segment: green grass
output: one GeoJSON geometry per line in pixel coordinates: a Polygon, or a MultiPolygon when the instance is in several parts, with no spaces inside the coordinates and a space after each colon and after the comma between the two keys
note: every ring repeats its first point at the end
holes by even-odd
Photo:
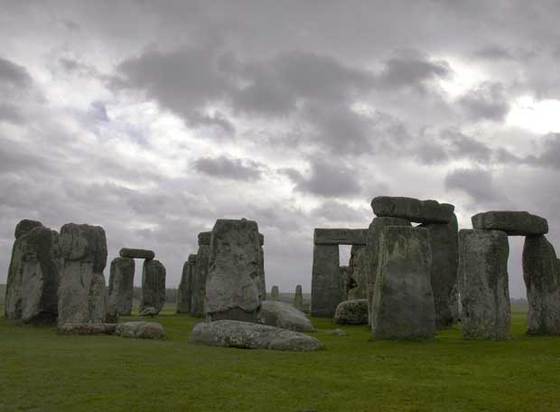
{"type": "Polygon", "coordinates": [[[560,409],[560,338],[525,337],[525,314],[516,310],[513,316],[513,339],[505,342],[463,341],[458,329],[442,332],[432,342],[389,342],[373,341],[366,327],[343,327],[349,336],[331,336],[326,332],[336,326],[327,320],[313,319],[318,331],[313,334],[325,344],[326,350],[313,353],[291,353],[206,347],[188,344],[189,333],[198,319],[174,315],[170,311],[156,318],[166,329],[169,338],[164,341],[147,341],[108,336],[58,336],[53,328],[12,325],[0,318],[0,410],[81,411],[156,411],[378,411],[556,411],[560,409]]]}

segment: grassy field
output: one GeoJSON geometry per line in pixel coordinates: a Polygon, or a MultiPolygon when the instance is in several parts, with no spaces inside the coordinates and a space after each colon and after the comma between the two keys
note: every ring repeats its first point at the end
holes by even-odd
{"type": "Polygon", "coordinates": [[[560,411],[560,338],[538,338],[525,336],[525,313],[516,310],[513,317],[513,339],[505,342],[476,342],[463,340],[458,329],[446,331],[430,342],[387,342],[373,341],[366,327],[343,327],[348,336],[331,336],[327,331],[336,327],[331,321],[314,319],[318,331],[313,334],[325,344],[326,350],[314,353],[292,353],[204,347],[187,344],[192,326],[200,320],[185,316],[178,316],[169,311],[156,318],[166,327],[168,339],[164,341],[143,341],[110,336],[58,336],[53,328],[10,325],[0,318],[0,410],[75,411],[156,411],[401,411],[560,411]]]}

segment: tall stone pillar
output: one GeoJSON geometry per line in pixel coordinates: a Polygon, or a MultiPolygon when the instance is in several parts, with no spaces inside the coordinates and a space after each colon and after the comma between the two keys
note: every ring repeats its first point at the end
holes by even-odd
{"type": "Polygon", "coordinates": [[[344,280],[339,267],[339,246],[330,244],[315,244],[313,252],[312,286],[311,295],[311,312],[312,316],[323,317],[333,317],[337,306],[344,298],[344,280]]]}
{"type": "Polygon", "coordinates": [[[154,259],[152,260],[145,260],[143,264],[142,281],[142,298],[140,308],[141,311],[148,307],[153,307],[158,314],[162,310],[165,303],[166,295],[165,283],[166,277],[166,270],[163,264],[158,260],[154,259]]]}
{"type": "Polygon", "coordinates": [[[294,305],[298,310],[303,311],[303,300],[302,287],[301,285],[297,285],[295,290],[294,301],[294,305]]]}
{"type": "Polygon", "coordinates": [[[509,248],[507,235],[504,231],[490,230],[464,230],[459,231],[459,261],[458,282],[461,300],[462,312],[461,316],[463,336],[469,339],[487,339],[500,340],[509,338],[511,318],[507,266],[509,248]]]}
{"type": "Polygon", "coordinates": [[[179,286],[177,292],[177,302],[176,313],[181,314],[191,314],[192,285],[191,268],[188,259],[183,266],[181,278],[179,286]]]}
{"type": "Polygon", "coordinates": [[[134,258],[122,257],[118,257],[112,260],[110,267],[109,290],[109,305],[117,314],[127,316],[131,314],[133,303],[133,282],[135,270],[134,258]]]}

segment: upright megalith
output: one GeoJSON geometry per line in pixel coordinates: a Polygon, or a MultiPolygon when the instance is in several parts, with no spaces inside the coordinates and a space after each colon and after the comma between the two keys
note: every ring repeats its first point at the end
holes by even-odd
{"type": "Polygon", "coordinates": [[[133,284],[135,269],[135,264],[134,259],[127,257],[117,257],[111,261],[109,283],[109,307],[119,315],[123,315],[127,316],[131,314],[133,302],[133,284]]]}
{"type": "Polygon", "coordinates": [[[192,273],[191,266],[188,260],[183,265],[181,278],[179,286],[177,290],[177,300],[176,313],[183,314],[191,314],[192,284],[192,273]]]}
{"type": "Polygon", "coordinates": [[[432,255],[431,268],[431,281],[434,298],[436,317],[436,325],[439,329],[450,327],[456,319],[457,292],[458,248],[458,226],[456,216],[453,214],[452,220],[448,224],[434,223],[424,224],[420,225],[429,231],[432,255]]]}
{"type": "Polygon", "coordinates": [[[459,259],[458,282],[461,300],[462,314],[461,318],[463,337],[473,339],[489,339],[498,340],[507,339],[510,335],[510,303],[508,281],[507,264],[509,249],[507,235],[504,231],[482,230],[468,230],[464,229],[459,231],[459,259]]]}
{"type": "Polygon", "coordinates": [[[388,217],[375,217],[369,226],[367,234],[365,254],[366,266],[366,290],[368,302],[370,322],[372,316],[374,292],[376,279],[379,266],[379,247],[382,233],[384,228],[390,226],[397,226],[410,227],[411,223],[407,219],[388,217]]]}
{"type": "Polygon", "coordinates": [[[277,285],[273,285],[271,289],[271,293],[270,300],[277,301],[279,300],[279,288],[277,285]]]}
{"type": "Polygon", "coordinates": [[[257,278],[257,284],[259,291],[259,297],[261,301],[266,300],[266,284],[265,279],[264,256],[264,248],[263,250],[264,242],[264,235],[259,233],[259,261],[258,266],[259,270],[257,278]]]}
{"type": "Polygon", "coordinates": [[[374,337],[378,339],[405,339],[428,338],[434,337],[436,331],[434,301],[432,292],[430,275],[431,269],[431,255],[429,233],[427,229],[398,226],[389,226],[382,229],[379,250],[379,265],[374,294],[374,306],[372,316],[372,329],[374,337]]]}
{"type": "Polygon", "coordinates": [[[525,211],[490,211],[474,215],[471,219],[474,229],[485,230],[497,230],[502,231],[511,236],[528,236],[543,235],[548,233],[548,224],[547,220],[539,216],[533,215],[525,211]]]}
{"type": "Polygon", "coordinates": [[[192,288],[191,313],[193,316],[202,317],[204,314],[204,306],[206,291],[206,283],[208,270],[211,236],[211,232],[201,232],[198,236],[198,250],[196,255],[189,258],[192,266],[191,270],[192,282],[192,288]]]}
{"type": "Polygon", "coordinates": [[[229,319],[255,322],[261,302],[259,296],[259,286],[257,281],[259,273],[259,235],[257,222],[244,219],[235,220],[218,219],[212,231],[206,289],[205,311],[209,320],[229,319]]]}
{"type": "Polygon", "coordinates": [[[380,196],[373,199],[371,203],[372,208],[376,216],[383,217],[392,217],[405,219],[412,222],[423,223],[449,223],[453,218],[454,206],[446,203],[440,203],[434,200],[421,200],[405,197],[398,197],[380,196]]]}
{"type": "Polygon", "coordinates": [[[350,282],[348,282],[346,294],[348,299],[363,299],[367,298],[367,282],[368,266],[366,250],[366,245],[352,245],[351,250],[351,254],[349,264],[349,274],[350,282]]]}
{"type": "Polygon", "coordinates": [[[58,297],[58,324],[100,323],[104,321],[106,309],[106,286],[103,272],[106,266],[107,254],[107,246],[105,232],[103,227],[70,223],[62,226],[60,234],[60,244],[64,261],[61,273],[58,297]]]}
{"type": "Polygon", "coordinates": [[[293,304],[295,308],[301,311],[305,310],[304,309],[303,300],[302,288],[302,285],[296,285],[294,300],[293,304]]]}
{"type": "Polygon", "coordinates": [[[163,264],[159,260],[153,259],[155,260],[145,260],[143,264],[142,279],[142,295],[140,307],[141,312],[147,308],[154,308],[157,314],[162,310],[165,303],[166,293],[165,285],[166,275],[166,270],[163,264]]]}
{"type": "Polygon", "coordinates": [[[524,243],[523,254],[523,275],[527,291],[528,307],[528,334],[535,335],[560,335],[560,266],[554,248],[544,235],[527,236],[524,243]]]}
{"type": "Polygon", "coordinates": [[[56,322],[58,311],[58,293],[59,275],[62,261],[59,244],[59,237],[58,233],[45,227],[39,222],[23,220],[17,225],[15,233],[16,239],[13,246],[11,260],[8,272],[7,285],[5,301],[5,317],[10,320],[20,320],[24,322],[39,323],[52,323],[56,322]]]}

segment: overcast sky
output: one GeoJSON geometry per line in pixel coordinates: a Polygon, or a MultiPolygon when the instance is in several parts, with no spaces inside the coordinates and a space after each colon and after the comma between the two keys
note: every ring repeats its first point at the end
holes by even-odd
{"type": "MultiPolygon", "coordinates": [[[[376,195],[402,195],[454,203],[462,227],[470,227],[470,215],[492,209],[527,210],[548,218],[552,243],[560,245],[560,30],[558,1],[308,1],[0,1],[0,283],[5,282],[16,222],[27,217],[57,229],[66,222],[98,224],[106,228],[111,260],[122,246],[152,248],[167,268],[167,287],[177,286],[183,261],[196,249],[196,233],[210,229],[217,218],[254,218],[264,236],[267,285],[291,291],[298,282],[310,291],[313,227],[367,227],[373,217],[369,202],[376,195]]],[[[521,239],[511,239],[511,296],[524,296],[520,267],[521,239]]]]}

